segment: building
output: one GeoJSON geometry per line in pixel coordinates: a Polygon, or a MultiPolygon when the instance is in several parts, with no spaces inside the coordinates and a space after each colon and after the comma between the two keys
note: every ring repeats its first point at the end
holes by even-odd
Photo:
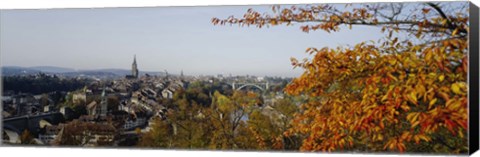
{"type": "Polygon", "coordinates": [[[40,142],[45,144],[50,145],[57,143],[65,139],[63,136],[66,136],[65,131],[73,129],[70,127],[75,127],[81,131],[74,133],[73,134],[70,130],[69,133],[71,137],[72,135],[76,137],[76,139],[72,139],[79,142],[83,144],[82,146],[90,146],[109,145],[113,143],[114,137],[116,135],[112,134],[117,130],[110,124],[94,123],[90,122],[79,121],[75,121],[69,122],[65,124],[61,124],[49,126],[45,127],[45,133],[39,135],[40,142]],[[81,126],[83,127],[76,127],[81,126]]]}
{"type": "Polygon", "coordinates": [[[101,96],[102,100],[101,99],[100,107],[96,109],[99,111],[100,112],[98,112],[101,117],[105,117],[107,114],[108,107],[106,95],[105,91],[105,87],[104,89],[101,96]]]}
{"type": "Polygon", "coordinates": [[[89,104],[87,106],[87,111],[90,116],[91,116],[98,117],[96,116],[102,117],[106,117],[107,113],[108,106],[107,103],[107,99],[105,93],[105,87],[101,95],[101,101],[99,105],[96,101],[93,101],[89,104]]]}
{"type": "Polygon", "coordinates": [[[172,99],[173,97],[174,91],[171,90],[173,89],[167,88],[163,90],[162,90],[161,94],[162,92],[162,97],[166,99],[172,99]]]}
{"type": "Polygon", "coordinates": [[[33,95],[29,94],[21,93],[23,94],[20,94],[12,96],[11,101],[12,104],[10,105],[16,110],[16,114],[11,116],[16,116],[31,115],[35,114],[42,110],[39,103],[35,98],[33,95]]]}
{"type": "Polygon", "coordinates": [[[88,115],[92,116],[97,115],[97,103],[96,101],[92,101],[91,103],[87,105],[87,109],[88,115]]]}
{"type": "Polygon", "coordinates": [[[2,141],[4,144],[19,144],[21,143],[20,136],[17,132],[7,129],[3,128],[3,132],[2,141]]]}
{"type": "Polygon", "coordinates": [[[47,145],[52,145],[54,140],[55,140],[59,132],[63,129],[64,125],[65,124],[58,124],[60,125],[56,125],[46,126],[45,129],[45,133],[43,134],[39,134],[39,140],[43,143],[47,145]]]}
{"type": "MultiPolygon", "coordinates": [[[[81,92],[77,93],[74,93],[72,96],[72,100],[74,104],[75,104],[85,103],[87,99],[87,97],[86,92],[81,92]]],[[[83,105],[85,104],[81,104],[83,105]]]]}
{"type": "Polygon", "coordinates": [[[139,73],[136,61],[136,57],[134,54],[134,60],[132,64],[131,75],[127,75],[126,78],[129,79],[137,79],[139,74],[139,73]]]}

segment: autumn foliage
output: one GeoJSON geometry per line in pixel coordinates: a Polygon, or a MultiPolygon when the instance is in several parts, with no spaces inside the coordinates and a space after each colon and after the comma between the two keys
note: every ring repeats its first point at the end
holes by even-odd
{"type": "MultiPolygon", "coordinates": [[[[279,100],[273,107],[268,109],[258,106],[263,103],[262,96],[258,93],[250,91],[231,91],[231,94],[221,94],[230,92],[217,88],[207,87],[208,84],[204,83],[194,82],[184,91],[177,91],[170,103],[174,106],[169,108],[165,120],[157,119],[153,121],[152,129],[142,135],[137,146],[146,147],[153,147],[185,149],[204,149],[227,150],[281,150],[294,147],[298,148],[294,142],[290,142],[287,146],[283,144],[283,134],[289,127],[289,122],[292,118],[294,113],[297,109],[287,98],[279,100]],[[206,100],[209,96],[211,100],[206,100]]],[[[289,141],[296,141],[290,138],[285,139],[289,141]]]]}
{"type": "Polygon", "coordinates": [[[268,26],[300,24],[301,31],[308,32],[318,30],[329,32],[336,32],[342,29],[353,29],[357,25],[366,25],[385,33],[385,37],[378,40],[359,43],[353,46],[314,48],[307,48],[306,53],[311,54],[311,58],[302,61],[292,58],[292,65],[297,68],[302,68],[305,72],[289,84],[285,90],[290,95],[305,95],[309,100],[301,106],[300,112],[296,113],[290,129],[283,134],[287,136],[298,136],[304,138],[301,151],[374,151],[464,153],[468,151],[467,141],[468,117],[467,85],[468,53],[468,3],[461,2],[454,5],[447,3],[429,3],[421,4],[387,3],[356,5],[330,5],[326,4],[300,7],[295,6],[286,8],[274,6],[271,14],[262,14],[251,9],[241,18],[231,17],[224,19],[213,18],[212,23],[221,25],[236,24],[243,26],[256,26],[260,28],[268,26]]]}

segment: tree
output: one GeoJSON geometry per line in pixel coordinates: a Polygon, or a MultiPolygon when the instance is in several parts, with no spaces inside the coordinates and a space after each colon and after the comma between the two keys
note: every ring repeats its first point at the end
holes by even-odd
{"type": "Polygon", "coordinates": [[[28,129],[27,129],[23,131],[20,137],[21,144],[27,144],[29,145],[34,144],[38,144],[34,141],[34,137],[33,136],[28,129]]]}
{"type": "Polygon", "coordinates": [[[135,129],[135,133],[138,135],[142,133],[141,130],[142,129],[138,127],[136,128],[135,129]]]}
{"type": "MultiPolygon", "coordinates": [[[[258,143],[258,149],[273,149],[273,143],[277,141],[274,140],[280,135],[281,135],[283,130],[276,124],[273,118],[270,118],[274,115],[270,114],[268,115],[263,113],[261,109],[255,109],[254,111],[249,114],[249,118],[247,122],[249,128],[256,140],[256,143],[258,143]]],[[[282,149],[280,148],[275,148],[278,149],[282,149]]]]}
{"type": "Polygon", "coordinates": [[[165,121],[161,121],[157,119],[152,126],[152,129],[148,132],[142,135],[137,145],[143,147],[149,147],[172,148],[173,139],[169,124],[165,121]]]}
{"type": "Polygon", "coordinates": [[[49,76],[42,73],[38,73],[36,77],[32,75],[20,76],[4,76],[3,81],[4,89],[13,91],[17,93],[20,92],[28,93],[37,94],[47,93],[57,91],[72,91],[78,89],[82,87],[90,81],[86,79],[61,79],[57,77],[53,76],[49,76]]]}
{"type": "MultiPolygon", "coordinates": [[[[259,96],[252,92],[247,92],[235,91],[231,97],[226,96],[217,91],[214,94],[212,104],[206,114],[212,122],[212,127],[214,127],[213,134],[211,140],[210,148],[215,149],[237,149],[241,148],[238,143],[239,135],[249,135],[247,134],[239,134],[239,130],[246,130],[241,127],[246,127],[243,121],[244,118],[251,113],[258,102],[258,98],[259,96]]],[[[242,148],[245,149],[250,149],[248,148],[242,148]]]]}
{"type": "Polygon", "coordinates": [[[163,120],[156,120],[154,125],[152,126],[152,130],[144,134],[139,142],[139,146],[150,147],[175,148],[187,148],[191,149],[196,148],[207,148],[209,143],[210,136],[212,128],[209,119],[205,118],[204,111],[208,108],[203,104],[197,104],[196,100],[202,102],[204,101],[202,97],[202,91],[194,90],[196,91],[187,91],[179,90],[174,96],[172,102],[172,108],[166,113],[167,119],[163,120]]]}
{"type": "Polygon", "coordinates": [[[250,9],[242,18],[230,17],[226,19],[212,18],[213,24],[237,24],[241,26],[256,26],[260,28],[267,26],[302,24],[301,30],[305,32],[319,30],[333,32],[359,25],[378,27],[387,36],[375,42],[363,42],[351,47],[323,48],[307,48],[306,52],[312,55],[313,59],[307,59],[301,62],[294,58],[291,59],[294,67],[304,69],[304,73],[289,84],[284,91],[292,95],[306,95],[308,100],[300,107],[301,111],[296,113],[293,125],[285,134],[286,136],[297,135],[306,136],[300,149],[304,151],[330,151],[339,150],[362,151],[378,151],[421,152],[464,153],[468,151],[466,134],[468,129],[467,86],[468,45],[467,41],[469,29],[468,24],[467,2],[457,2],[453,3],[383,3],[341,6],[324,4],[301,7],[294,6],[287,8],[273,5],[271,14],[263,14],[250,9]]]}
{"type": "Polygon", "coordinates": [[[295,100],[292,98],[287,97],[282,99],[278,100],[277,101],[273,107],[276,112],[280,115],[277,119],[278,127],[280,130],[282,134],[277,137],[282,139],[281,144],[282,142],[283,149],[290,150],[296,150],[300,147],[299,143],[301,143],[298,136],[284,136],[283,133],[292,127],[292,121],[295,115],[299,110],[297,105],[294,104],[295,100]]]}
{"type": "Polygon", "coordinates": [[[204,117],[203,113],[205,109],[203,106],[198,104],[194,101],[189,103],[185,96],[184,98],[176,102],[177,107],[178,105],[178,110],[167,115],[167,121],[170,126],[173,129],[172,132],[175,142],[174,143],[175,148],[186,148],[190,149],[199,148],[206,148],[211,135],[211,122],[204,117]]]}
{"type": "Polygon", "coordinates": [[[257,105],[261,101],[260,96],[252,92],[236,91],[230,96],[224,95],[217,91],[209,101],[213,103],[209,105],[201,104],[197,104],[196,100],[205,101],[199,98],[201,89],[196,92],[188,91],[178,91],[172,100],[173,107],[169,109],[166,114],[167,118],[163,120],[157,119],[149,132],[143,134],[138,145],[144,147],[148,147],[202,149],[208,148],[213,149],[230,149],[253,150],[283,149],[291,147],[284,147],[283,137],[283,133],[289,125],[296,106],[286,101],[281,101],[273,108],[269,111],[275,113],[267,114],[263,113],[262,108],[257,105]],[[271,116],[276,118],[269,118],[271,116]]]}

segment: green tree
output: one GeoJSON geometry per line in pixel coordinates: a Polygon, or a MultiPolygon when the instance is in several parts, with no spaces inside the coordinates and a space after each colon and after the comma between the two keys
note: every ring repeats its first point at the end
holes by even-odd
{"type": "Polygon", "coordinates": [[[197,104],[196,99],[189,99],[188,96],[189,93],[184,91],[178,91],[175,95],[172,101],[172,107],[167,114],[167,120],[156,120],[151,131],[144,134],[140,141],[139,146],[172,148],[188,148],[192,149],[205,148],[208,146],[211,132],[211,123],[206,117],[204,113],[208,108],[203,105],[197,104]]]}
{"type": "Polygon", "coordinates": [[[152,126],[152,129],[148,132],[142,135],[137,145],[141,147],[146,147],[165,148],[173,148],[173,143],[174,141],[172,135],[173,135],[171,127],[166,121],[162,121],[157,119],[152,126]]]}
{"type": "Polygon", "coordinates": [[[214,128],[213,137],[211,141],[210,148],[215,149],[238,149],[239,145],[237,141],[239,135],[238,130],[241,127],[247,127],[243,123],[245,117],[249,115],[253,110],[251,110],[255,107],[259,100],[259,96],[256,94],[251,92],[247,92],[235,91],[230,98],[218,92],[214,93],[212,104],[208,113],[208,115],[212,122],[214,128]]]}

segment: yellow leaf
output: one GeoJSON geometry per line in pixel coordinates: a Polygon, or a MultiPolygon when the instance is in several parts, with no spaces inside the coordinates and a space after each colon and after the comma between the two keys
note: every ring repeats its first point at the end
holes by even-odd
{"type": "Polygon", "coordinates": [[[411,127],[411,128],[415,128],[418,124],[419,126],[420,121],[417,121],[413,123],[411,127]]]}
{"type": "Polygon", "coordinates": [[[390,73],[388,73],[387,76],[392,79],[396,81],[398,81],[398,79],[390,73]]]}
{"type": "Polygon", "coordinates": [[[413,137],[416,144],[418,144],[420,141],[419,137],[417,136],[415,136],[413,137]]]}
{"type": "Polygon", "coordinates": [[[271,20],[270,23],[272,25],[277,25],[277,20],[271,20]]]}
{"type": "Polygon", "coordinates": [[[380,141],[384,140],[383,139],[383,135],[382,134],[378,134],[377,139],[380,141]]]}
{"type": "Polygon", "coordinates": [[[441,21],[442,25],[447,25],[445,24],[449,21],[446,19],[444,19],[441,21]]]}
{"type": "Polygon", "coordinates": [[[460,94],[463,92],[460,91],[460,87],[458,83],[455,83],[451,85],[451,90],[456,94],[460,94]]]}
{"type": "Polygon", "coordinates": [[[457,101],[455,101],[446,106],[449,107],[447,108],[454,110],[459,110],[457,109],[461,106],[461,102],[457,101]]]}
{"type": "Polygon", "coordinates": [[[427,51],[429,52],[426,52],[425,57],[425,61],[430,62],[432,56],[432,52],[431,51],[427,51]]]}
{"type": "Polygon", "coordinates": [[[445,76],[443,74],[438,77],[438,78],[441,83],[444,79],[445,77],[445,76]]]}
{"type": "Polygon", "coordinates": [[[411,112],[413,113],[408,114],[406,118],[410,123],[414,123],[418,117],[419,113],[415,112],[411,112]]]}
{"type": "Polygon", "coordinates": [[[408,138],[410,134],[409,132],[405,131],[404,131],[401,136],[400,138],[403,140],[409,139],[408,138]]]}
{"type": "Polygon", "coordinates": [[[409,111],[410,109],[410,107],[408,105],[404,104],[403,103],[400,107],[405,111],[409,111]]]}
{"type": "Polygon", "coordinates": [[[443,92],[440,92],[438,93],[440,96],[441,97],[446,101],[448,101],[450,99],[448,95],[449,94],[447,94],[443,92]]]}
{"type": "Polygon", "coordinates": [[[425,87],[422,85],[420,84],[416,86],[417,93],[420,95],[424,95],[426,91],[425,87]]]}
{"type": "Polygon", "coordinates": [[[383,96],[381,100],[381,102],[384,102],[386,99],[387,101],[388,95],[389,94],[387,94],[383,96]]]}
{"type": "Polygon", "coordinates": [[[414,91],[412,91],[408,96],[413,104],[417,105],[417,101],[419,101],[417,99],[416,92],[414,91]]]}
{"type": "Polygon", "coordinates": [[[464,135],[461,129],[458,130],[459,137],[463,138],[464,136],[464,135]]]}
{"type": "Polygon", "coordinates": [[[438,98],[435,98],[431,100],[429,104],[428,109],[432,109],[430,108],[436,103],[437,99],[438,98]]]}
{"type": "Polygon", "coordinates": [[[306,49],[307,54],[308,53],[313,49],[310,47],[306,49]]]}
{"type": "Polygon", "coordinates": [[[395,143],[393,142],[391,142],[389,146],[390,151],[391,150],[394,150],[395,146],[395,143]]]}
{"type": "Polygon", "coordinates": [[[414,124],[417,120],[418,116],[419,118],[420,113],[416,112],[411,112],[413,113],[408,114],[406,118],[407,118],[408,121],[412,124],[414,124]]]}
{"type": "Polygon", "coordinates": [[[388,60],[388,62],[392,65],[394,65],[398,62],[394,59],[390,59],[392,60],[388,60]]]}
{"type": "Polygon", "coordinates": [[[458,28],[457,28],[452,32],[452,36],[456,35],[458,32],[458,28]]]}
{"type": "Polygon", "coordinates": [[[408,121],[413,122],[411,120],[412,118],[415,114],[416,113],[411,113],[407,115],[406,118],[408,121]]]}
{"type": "Polygon", "coordinates": [[[424,135],[418,135],[419,138],[427,142],[431,141],[430,140],[430,138],[424,135]]]}

